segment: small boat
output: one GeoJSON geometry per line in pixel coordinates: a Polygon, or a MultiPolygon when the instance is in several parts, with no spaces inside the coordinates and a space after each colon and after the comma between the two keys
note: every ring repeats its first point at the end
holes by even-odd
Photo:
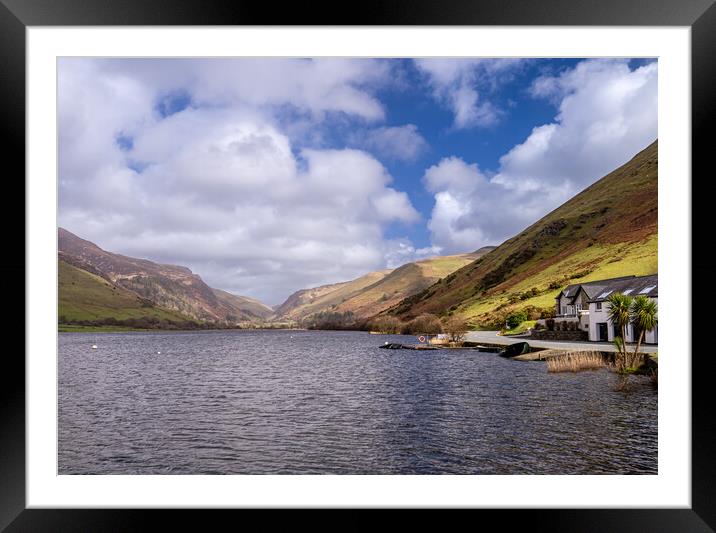
{"type": "Polygon", "coordinates": [[[530,345],[526,342],[520,342],[513,344],[509,345],[503,349],[500,353],[501,356],[506,357],[515,357],[527,353],[531,351],[530,345]]]}
{"type": "Polygon", "coordinates": [[[490,353],[500,353],[502,350],[502,348],[495,346],[487,346],[479,345],[474,348],[480,351],[490,353]]]}

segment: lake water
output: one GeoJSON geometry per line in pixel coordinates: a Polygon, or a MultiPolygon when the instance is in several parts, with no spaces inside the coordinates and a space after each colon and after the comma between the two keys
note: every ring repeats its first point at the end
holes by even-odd
{"type": "Polygon", "coordinates": [[[590,474],[657,473],[657,392],[646,379],[634,377],[629,391],[616,391],[617,376],[605,370],[578,373],[548,374],[544,362],[519,362],[472,350],[434,351],[383,350],[376,348],[385,341],[413,343],[414,337],[370,335],[362,332],[246,331],[139,333],[64,333],[59,335],[59,474],[590,474]]]}

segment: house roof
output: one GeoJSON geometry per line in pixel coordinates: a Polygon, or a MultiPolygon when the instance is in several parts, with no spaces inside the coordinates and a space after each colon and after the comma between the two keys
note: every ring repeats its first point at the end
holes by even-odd
{"type": "Polygon", "coordinates": [[[613,293],[618,292],[632,296],[643,294],[650,297],[658,297],[658,274],[644,276],[628,276],[582,283],[570,285],[558,294],[556,298],[560,298],[562,294],[573,301],[581,289],[587,296],[589,302],[595,302],[604,301],[613,293]]]}

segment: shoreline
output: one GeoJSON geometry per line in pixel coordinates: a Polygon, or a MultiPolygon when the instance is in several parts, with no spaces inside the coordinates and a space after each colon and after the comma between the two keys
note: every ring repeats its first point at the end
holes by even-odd
{"type": "Polygon", "coordinates": [[[237,327],[205,328],[184,329],[180,328],[137,328],[117,326],[90,326],[66,324],[62,324],[58,326],[58,333],[103,333],[126,332],[198,332],[221,331],[253,331],[257,330],[268,331],[307,331],[307,328],[295,328],[277,327],[273,328],[269,327],[263,328],[254,327],[248,328],[237,327]]]}

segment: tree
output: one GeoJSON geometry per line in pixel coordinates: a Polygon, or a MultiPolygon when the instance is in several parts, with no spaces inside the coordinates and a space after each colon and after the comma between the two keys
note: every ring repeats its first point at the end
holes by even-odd
{"type": "Polygon", "coordinates": [[[625,341],[626,337],[626,329],[630,321],[630,310],[632,301],[631,297],[618,293],[613,293],[607,300],[609,306],[608,315],[609,320],[617,327],[621,335],[613,339],[617,348],[621,364],[626,367],[627,366],[627,354],[625,341]]]}
{"type": "Polygon", "coordinates": [[[633,356],[633,362],[637,361],[639,356],[638,353],[646,332],[654,329],[657,325],[658,320],[657,317],[658,308],[656,302],[644,295],[639,295],[632,302],[630,310],[630,318],[634,328],[638,330],[639,334],[633,356]]]}
{"type": "Polygon", "coordinates": [[[448,334],[451,342],[461,342],[469,330],[469,326],[465,320],[459,317],[451,317],[444,322],[443,330],[448,334]]]}
{"type": "Polygon", "coordinates": [[[395,334],[400,333],[403,326],[402,321],[396,317],[388,315],[376,318],[370,322],[370,326],[371,330],[388,334],[395,334]]]}
{"type": "Polygon", "coordinates": [[[403,326],[403,333],[410,334],[437,334],[442,333],[442,325],[438,317],[431,314],[425,313],[415,318],[403,326]]]}

